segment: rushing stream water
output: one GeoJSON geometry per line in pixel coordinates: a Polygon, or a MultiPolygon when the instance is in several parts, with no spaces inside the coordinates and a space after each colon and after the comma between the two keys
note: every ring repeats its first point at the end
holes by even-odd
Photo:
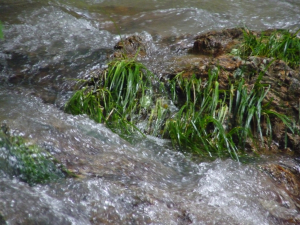
{"type": "MultiPolygon", "coordinates": [[[[150,44],[151,53],[144,61],[149,68],[161,70],[168,63],[175,50],[169,47],[182,37],[187,37],[215,29],[238,27],[245,25],[250,28],[260,30],[272,28],[298,29],[300,22],[300,2],[296,0],[281,1],[277,0],[258,1],[234,0],[147,0],[51,0],[47,1],[31,0],[0,0],[0,19],[3,25],[4,40],[0,40],[0,123],[4,122],[9,126],[11,133],[22,136],[29,142],[45,148],[71,170],[80,174],[80,178],[63,179],[48,185],[38,185],[31,187],[15,178],[9,177],[4,171],[0,171],[0,225],[2,216],[10,224],[167,224],[235,224],[239,225],[288,224],[288,218],[297,218],[300,222],[300,216],[295,205],[284,190],[278,188],[269,177],[258,169],[258,164],[270,159],[265,159],[260,162],[244,165],[230,159],[210,162],[194,162],[172,148],[168,141],[151,137],[134,145],[129,144],[113,133],[102,124],[97,124],[84,116],[74,116],[66,114],[61,110],[67,99],[71,96],[76,78],[82,78],[89,70],[101,67],[105,64],[116,42],[123,36],[134,34],[142,35],[150,44]]],[[[282,158],[273,160],[287,161],[290,159],[282,158]]]]}

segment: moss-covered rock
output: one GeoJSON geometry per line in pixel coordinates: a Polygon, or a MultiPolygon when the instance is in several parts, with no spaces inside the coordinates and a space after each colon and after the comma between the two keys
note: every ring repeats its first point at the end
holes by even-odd
{"type": "Polygon", "coordinates": [[[30,185],[41,184],[47,183],[51,181],[71,175],[68,171],[60,166],[57,160],[47,152],[37,146],[33,145],[27,145],[24,139],[20,137],[16,136],[11,136],[8,131],[8,128],[3,124],[0,131],[0,170],[12,177],[16,177],[30,185]]]}

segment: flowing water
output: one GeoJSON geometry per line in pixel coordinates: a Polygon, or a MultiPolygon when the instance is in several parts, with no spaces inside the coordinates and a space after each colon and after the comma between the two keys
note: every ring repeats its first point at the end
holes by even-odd
{"type": "MultiPolygon", "coordinates": [[[[102,124],[96,124],[85,116],[73,116],[64,113],[61,109],[74,90],[75,79],[83,78],[90,70],[103,67],[115,44],[122,37],[133,34],[143,36],[149,44],[150,54],[144,61],[149,68],[160,71],[163,67],[173,64],[169,57],[177,54],[176,46],[186,42],[192,43],[191,37],[210,30],[245,26],[258,30],[273,28],[298,29],[300,22],[300,2],[295,0],[284,1],[274,0],[259,1],[255,0],[184,0],[180,1],[168,0],[125,0],[121,1],[109,0],[51,0],[47,1],[29,0],[0,0],[0,19],[3,25],[4,40],[0,40],[0,122],[8,125],[12,134],[23,136],[29,143],[39,145],[46,149],[71,170],[80,174],[80,178],[63,179],[48,185],[38,185],[31,187],[17,179],[8,176],[5,170],[0,171],[0,222],[2,217],[10,224],[183,224],[288,224],[289,218],[300,218],[297,208],[284,190],[280,189],[263,173],[258,169],[258,162],[244,165],[232,160],[216,160],[212,162],[195,162],[173,149],[168,141],[150,137],[133,145],[128,143],[113,133],[102,124]]],[[[284,161],[290,159],[280,158],[284,161]]]]}

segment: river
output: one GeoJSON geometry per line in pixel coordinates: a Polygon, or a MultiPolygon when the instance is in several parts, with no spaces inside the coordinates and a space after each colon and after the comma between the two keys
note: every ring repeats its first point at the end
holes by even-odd
{"type": "Polygon", "coordinates": [[[169,48],[179,41],[191,41],[190,37],[212,30],[245,26],[251,29],[259,30],[282,28],[294,30],[299,29],[300,19],[300,2],[296,0],[281,1],[277,0],[260,1],[256,0],[126,0],[121,1],[111,0],[0,0],[0,20],[3,25],[4,40],[0,40],[0,122],[8,125],[12,134],[23,136],[30,144],[36,144],[46,149],[74,172],[80,173],[82,177],[64,179],[45,185],[31,186],[7,175],[5,170],[0,171],[0,214],[8,224],[70,224],[75,225],[86,224],[219,224],[255,225],[274,224],[288,224],[289,218],[300,218],[298,210],[285,191],[281,189],[264,173],[259,169],[259,165],[268,162],[287,162],[292,159],[284,157],[264,157],[258,162],[242,164],[232,160],[192,161],[185,155],[173,149],[171,144],[166,140],[150,137],[133,145],[120,138],[102,124],[97,124],[85,116],[74,116],[64,113],[62,108],[73,92],[76,79],[81,79],[91,70],[105,66],[108,57],[113,51],[113,46],[123,37],[134,34],[142,36],[150,43],[151,55],[143,61],[152,70],[160,70],[171,63],[170,56],[176,54],[176,48],[169,48]]]}

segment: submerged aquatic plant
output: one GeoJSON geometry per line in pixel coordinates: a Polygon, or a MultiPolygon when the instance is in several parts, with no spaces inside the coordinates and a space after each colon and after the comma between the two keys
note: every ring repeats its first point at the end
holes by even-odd
{"type": "Polygon", "coordinates": [[[17,177],[21,180],[27,182],[29,185],[42,184],[68,176],[75,176],[71,172],[61,166],[49,153],[34,145],[27,145],[24,140],[20,137],[16,136],[11,136],[5,132],[0,129],[0,169],[6,173],[17,177]]]}
{"type": "Polygon", "coordinates": [[[285,30],[277,30],[268,35],[263,31],[259,37],[252,32],[245,28],[243,31],[244,36],[244,40],[242,45],[240,51],[237,51],[243,56],[259,56],[272,57],[276,59],[280,59],[285,61],[289,66],[294,67],[298,67],[300,62],[300,38],[297,36],[300,31],[300,29],[294,33],[290,33],[289,31],[285,30]]]}

